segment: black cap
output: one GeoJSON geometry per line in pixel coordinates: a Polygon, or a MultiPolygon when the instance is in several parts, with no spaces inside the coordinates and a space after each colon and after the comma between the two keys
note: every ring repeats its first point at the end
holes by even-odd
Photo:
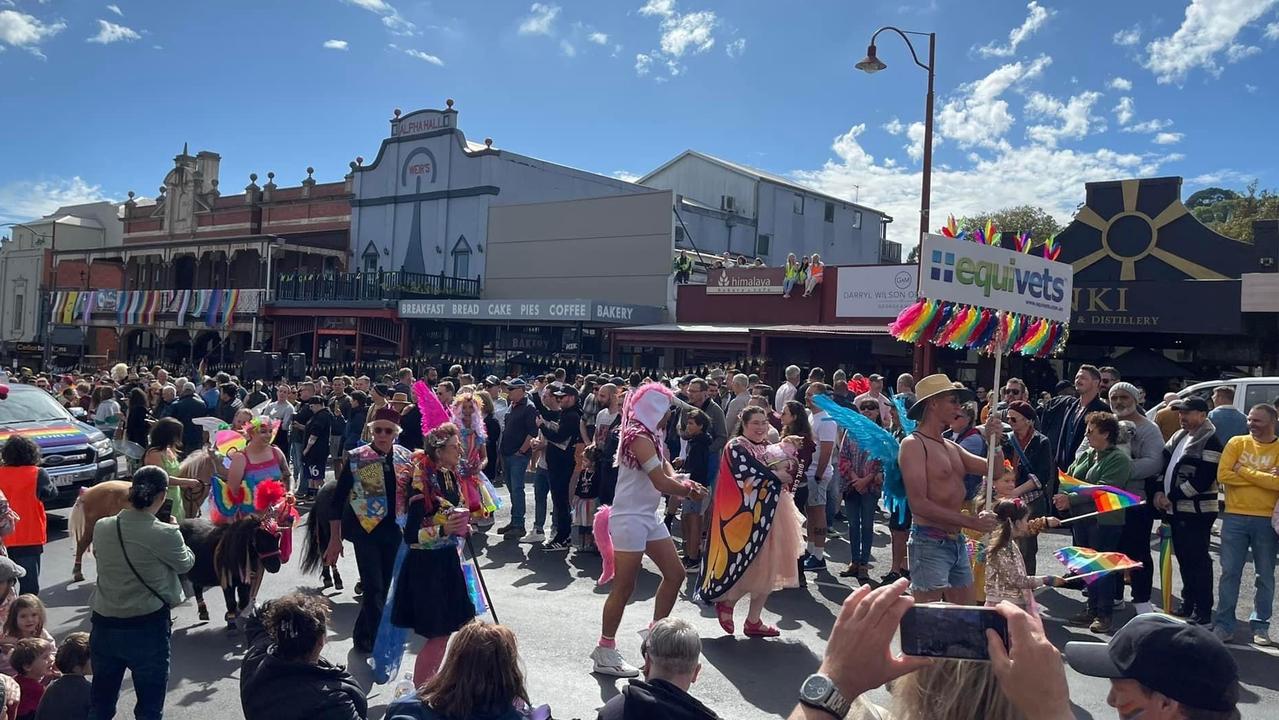
{"type": "Polygon", "coordinates": [[[1201,397],[1193,396],[1180,399],[1170,404],[1170,408],[1177,411],[1192,411],[1209,412],[1210,408],[1206,400],[1201,397]]]}
{"type": "Polygon", "coordinates": [[[569,396],[578,397],[578,391],[576,387],[570,384],[564,384],[554,389],[553,394],[556,397],[562,397],[569,396]]]}
{"type": "Polygon", "coordinates": [[[484,379],[483,383],[486,387],[490,387],[497,386],[501,384],[499,379],[494,375],[489,375],[484,379]]]}
{"type": "Polygon", "coordinates": [[[514,389],[524,389],[527,387],[527,383],[521,378],[517,377],[512,379],[508,380],[503,383],[507,388],[514,389]]]}
{"type": "Polygon", "coordinates": [[[1137,616],[1116,632],[1109,643],[1085,642],[1067,642],[1064,652],[1068,662],[1077,672],[1096,677],[1132,680],[1186,706],[1198,709],[1222,712],[1235,711],[1239,696],[1238,670],[1234,659],[1223,643],[1205,628],[1161,614],[1148,613],[1137,616]]]}
{"type": "Polygon", "coordinates": [[[373,385],[373,390],[379,395],[388,399],[392,397],[394,393],[393,389],[389,384],[381,383],[373,385]]]}

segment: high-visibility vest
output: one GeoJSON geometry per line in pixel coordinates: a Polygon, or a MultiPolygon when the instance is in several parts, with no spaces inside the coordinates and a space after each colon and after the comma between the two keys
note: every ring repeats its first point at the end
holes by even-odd
{"type": "Polygon", "coordinates": [[[18,514],[19,518],[13,533],[4,538],[4,545],[10,548],[43,545],[47,542],[47,519],[44,506],[37,496],[37,477],[40,469],[36,466],[0,467],[0,489],[8,499],[12,510],[18,514]]]}

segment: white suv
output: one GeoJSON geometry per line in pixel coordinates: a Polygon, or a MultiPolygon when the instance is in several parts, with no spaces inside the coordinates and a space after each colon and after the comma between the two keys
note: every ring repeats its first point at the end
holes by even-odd
{"type": "MultiPolygon", "coordinates": [[[[1207,401],[1210,407],[1213,406],[1212,393],[1218,387],[1225,386],[1233,388],[1235,392],[1234,407],[1241,412],[1246,414],[1250,408],[1259,403],[1275,403],[1279,395],[1279,377],[1243,377],[1230,379],[1201,382],[1188,386],[1177,393],[1179,398],[1185,398],[1193,396],[1201,397],[1207,401]]],[[[1164,407],[1164,403],[1160,402],[1147,412],[1147,416],[1153,419],[1155,413],[1164,407]]]]}

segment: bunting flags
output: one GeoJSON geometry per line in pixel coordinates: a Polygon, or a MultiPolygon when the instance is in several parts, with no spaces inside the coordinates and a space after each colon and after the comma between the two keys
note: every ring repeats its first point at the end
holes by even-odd
{"type": "Polygon", "coordinates": [[[176,323],[180,326],[184,325],[185,322],[185,318],[191,299],[192,290],[180,290],[181,301],[177,311],[176,323]]]}
{"type": "Polygon", "coordinates": [[[217,318],[222,298],[222,293],[216,290],[210,291],[210,300],[205,320],[207,326],[214,327],[217,323],[217,318]]]}
{"type": "Polygon", "coordinates": [[[176,326],[184,326],[189,317],[203,319],[208,327],[229,326],[235,322],[239,313],[258,313],[264,300],[261,289],[108,290],[65,290],[53,292],[49,314],[50,322],[61,325],[90,324],[94,314],[112,313],[116,326],[154,325],[161,314],[175,315],[176,326]]]}

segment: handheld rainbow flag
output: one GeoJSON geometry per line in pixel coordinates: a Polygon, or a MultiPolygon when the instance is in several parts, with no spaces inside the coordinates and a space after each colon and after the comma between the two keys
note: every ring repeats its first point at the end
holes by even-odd
{"type": "Polygon", "coordinates": [[[1109,512],[1139,505],[1144,501],[1140,496],[1110,485],[1088,483],[1073,477],[1059,470],[1058,476],[1060,489],[1065,493],[1076,494],[1092,498],[1099,513],[1109,512]]]}
{"type": "Polygon", "coordinates": [[[235,430],[227,429],[218,431],[214,438],[214,445],[218,453],[223,456],[229,455],[231,451],[242,451],[245,447],[247,443],[245,436],[240,432],[235,430]]]}
{"type": "Polygon", "coordinates": [[[1171,526],[1165,522],[1158,527],[1159,547],[1160,579],[1162,607],[1165,612],[1172,612],[1173,559],[1174,555],[1171,526]]]}
{"type": "Polygon", "coordinates": [[[1131,570],[1141,567],[1141,563],[1135,561],[1120,552],[1101,552],[1090,548],[1075,546],[1068,546],[1055,551],[1055,555],[1075,577],[1067,579],[1082,579],[1090,585],[1106,573],[1131,570]]]}

